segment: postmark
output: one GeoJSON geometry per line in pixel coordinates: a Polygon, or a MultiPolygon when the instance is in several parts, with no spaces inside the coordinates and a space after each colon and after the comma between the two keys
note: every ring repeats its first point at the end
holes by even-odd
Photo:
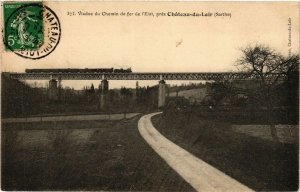
{"type": "Polygon", "coordinates": [[[9,4],[4,4],[4,16],[5,22],[4,41],[5,47],[7,51],[12,51],[16,54],[22,57],[32,59],[39,59],[45,57],[54,51],[59,43],[61,34],[61,28],[59,20],[56,14],[50,8],[46,6],[41,3],[28,3],[23,5],[9,4]],[[12,11],[10,10],[16,8],[12,11]]]}

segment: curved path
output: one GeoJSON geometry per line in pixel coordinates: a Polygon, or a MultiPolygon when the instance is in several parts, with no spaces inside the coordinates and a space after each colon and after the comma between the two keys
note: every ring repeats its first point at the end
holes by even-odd
{"type": "Polygon", "coordinates": [[[160,112],[146,115],[141,118],[138,123],[138,128],[141,135],[156,152],[158,154],[165,160],[170,167],[171,167],[197,191],[238,191],[252,191],[251,189],[235,180],[227,175],[208,164],[183,149],[167,139],[156,130],[151,121],[151,117],[155,115],[162,113],[160,112]]]}

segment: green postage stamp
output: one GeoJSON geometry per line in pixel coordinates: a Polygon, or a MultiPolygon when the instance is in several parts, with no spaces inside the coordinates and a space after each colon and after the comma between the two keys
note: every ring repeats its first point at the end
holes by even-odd
{"type": "Polygon", "coordinates": [[[13,3],[4,3],[4,10],[5,32],[5,36],[7,48],[14,50],[35,50],[39,48],[43,43],[44,36],[43,31],[43,17],[42,12],[43,14],[41,3],[36,3],[36,6],[25,6],[30,3],[23,3],[19,2],[13,3]]]}
{"type": "Polygon", "coordinates": [[[54,50],[58,43],[60,38],[60,26],[59,21],[56,15],[50,8],[46,6],[41,2],[3,2],[4,36],[4,42],[6,51],[12,51],[18,55],[27,58],[34,59],[38,59],[44,57],[49,54],[54,50]]]}

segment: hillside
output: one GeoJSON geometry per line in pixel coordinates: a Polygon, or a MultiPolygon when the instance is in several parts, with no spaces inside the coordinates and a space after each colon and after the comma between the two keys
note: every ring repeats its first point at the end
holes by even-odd
{"type": "Polygon", "coordinates": [[[172,92],[168,95],[171,97],[177,97],[175,96],[183,97],[193,102],[194,101],[200,102],[203,101],[207,94],[207,88],[199,88],[197,89],[192,89],[188,90],[178,91],[178,95],[177,96],[177,92],[172,92]]]}

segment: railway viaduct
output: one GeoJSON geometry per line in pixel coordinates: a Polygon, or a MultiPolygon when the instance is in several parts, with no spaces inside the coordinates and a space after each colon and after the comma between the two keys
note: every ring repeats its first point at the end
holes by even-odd
{"type": "MultiPolygon", "coordinates": [[[[103,107],[105,103],[105,97],[107,92],[109,88],[109,80],[158,80],[158,107],[162,107],[165,105],[166,87],[166,80],[188,80],[186,81],[194,80],[213,81],[236,80],[254,80],[259,78],[258,74],[250,73],[226,72],[191,72],[187,73],[181,72],[182,73],[166,72],[155,72],[133,73],[66,73],[63,72],[59,73],[11,73],[10,78],[22,80],[49,80],[49,95],[53,97],[57,93],[58,83],[63,80],[101,80],[100,86],[101,90],[101,107],[103,107]]],[[[278,74],[274,73],[270,73],[265,76],[266,79],[278,78],[278,74]]]]}

